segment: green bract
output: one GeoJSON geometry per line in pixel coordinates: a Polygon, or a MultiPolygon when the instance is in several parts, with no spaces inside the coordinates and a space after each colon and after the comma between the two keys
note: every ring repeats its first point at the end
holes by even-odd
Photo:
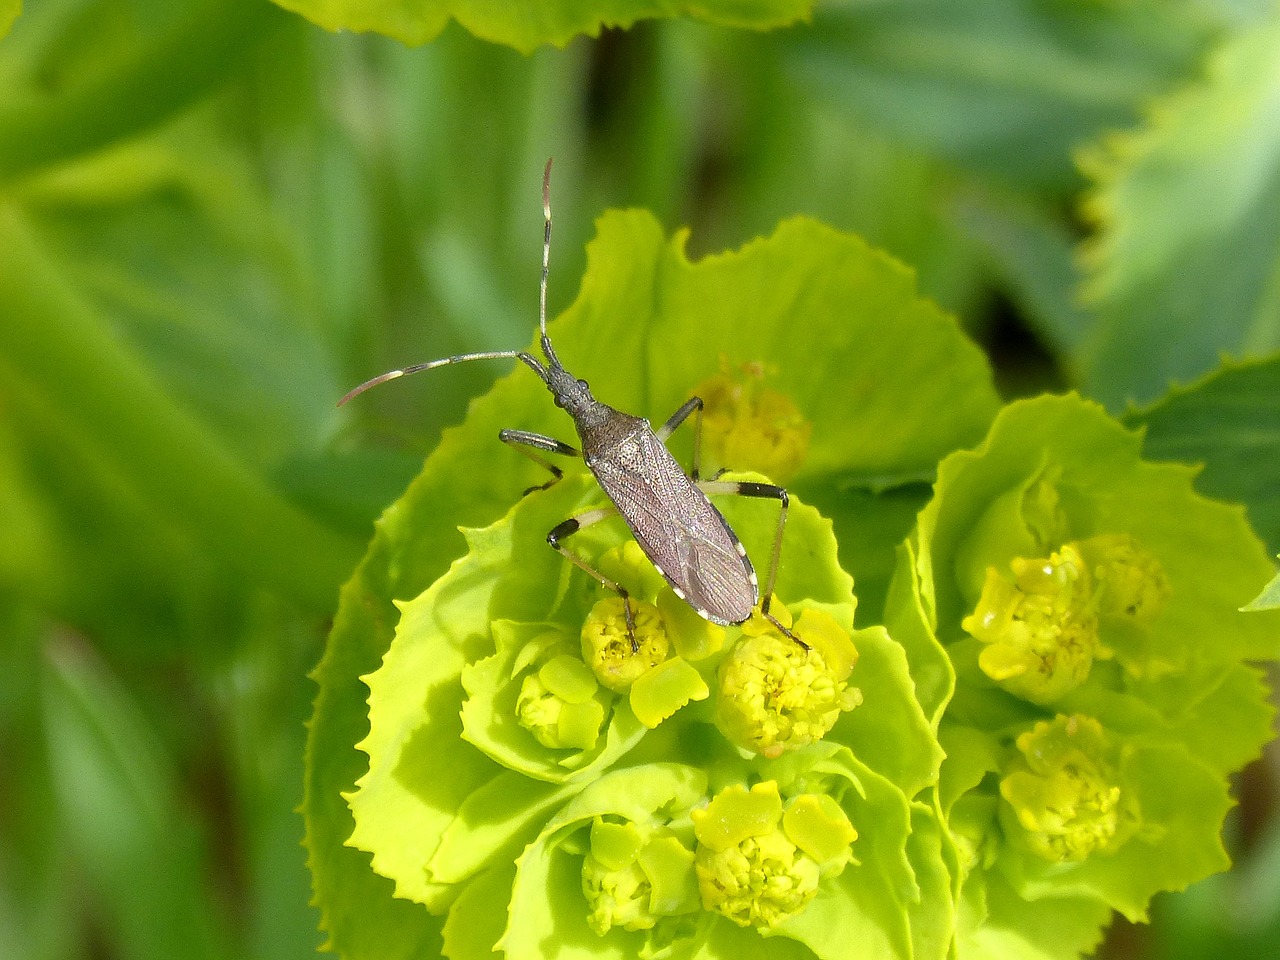
{"type": "Polygon", "coordinates": [[[1280,608],[1280,574],[1277,574],[1263,589],[1259,595],[1241,609],[1253,611],[1275,610],[1280,608]]]}
{"type": "MultiPolygon", "coordinates": [[[[600,957],[773,956],[847,957],[847,936],[856,932],[874,954],[907,956],[909,937],[902,894],[921,895],[906,849],[908,807],[898,791],[855,760],[846,749],[829,746],[751,772],[735,763],[715,763],[706,768],[670,763],[644,764],[612,772],[592,783],[555,815],[518,860],[507,927],[499,946],[513,956],[533,956],[548,937],[600,957]],[[876,839],[864,839],[859,831],[875,831],[876,839]]],[[[916,902],[922,920],[934,913],[916,902]]]]}
{"type": "MultiPolygon", "coordinates": [[[[582,297],[555,331],[591,330],[613,346],[608,365],[570,332],[557,340],[567,364],[618,406],[662,418],[700,381],[708,386],[706,471],[731,457],[794,475],[792,504],[771,613],[803,642],[797,644],[758,612],[740,626],[709,625],[680,600],[616,519],[590,525],[571,540],[575,554],[632,593],[631,631],[622,601],[545,545],[547,530],[602,503],[602,493],[581,471],[517,500],[535,473],[513,477],[491,435],[517,410],[521,427],[570,436],[531,377],[503,380],[474,409],[387,518],[335,627],[335,650],[366,666],[368,734],[352,733],[369,765],[345,790],[353,826],[340,837],[367,859],[336,874],[370,893],[370,909],[399,913],[424,938],[439,915],[446,957],[537,956],[554,946],[588,957],[847,957],[850,942],[867,958],[1074,957],[1094,945],[1112,908],[1139,919],[1155,891],[1176,889],[1227,865],[1218,834],[1229,801],[1225,777],[1257,753],[1270,724],[1260,674],[1247,661],[1276,653],[1275,614],[1239,614],[1272,571],[1239,511],[1196,495],[1188,468],[1142,462],[1138,438],[1077,397],[1047,397],[1008,406],[978,449],[942,458],[934,497],[897,553],[898,571],[857,612],[887,625],[854,628],[854,585],[838,559],[874,570],[891,524],[853,478],[917,475],[986,410],[983,389],[958,406],[942,402],[961,380],[921,376],[918,342],[937,354],[936,328],[902,293],[892,268],[842,237],[800,220],[741,252],[693,264],[655,240],[643,215],[607,217],[593,259],[610,249],[613,285],[590,275],[582,297]],[[784,305],[842,302],[871,291],[897,306],[894,324],[860,332],[900,362],[901,377],[879,380],[852,341],[784,337],[784,305]],[[892,406],[912,439],[896,446],[870,412],[892,406]],[[876,383],[858,415],[840,409],[841,384],[876,383]],[[807,268],[780,281],[768,272],[793,254],[807,268]],[[843,521],[836,528],[808,504],[809,493],[843,521]],[[681,349],[650,353],[679,330],[681,349]],[[447,524],[470,521],[459,543],[447,524]],[[722,351],[749,341],[752,355],[722,351]]],[[[716,501],[763,575],[776,527],[776,504],[726,496],[716,501]]],[[[316,728],[332,738],[335,715],[364,723],[362,696],[329,680],[346,704],[316,728]]],[[[374,929],[349,897],[324,900],[345,931],[374,929]]],[[[671,439],[681,458],[692,448],[682,432],[671,439]]],[[[322,846],[323,877],[339,858],[322,846]]]]}
{"type": "MultiPolygon", "coordinates": [[[[545,531],[602,499],[590,477],[578,474],[520,500],[507,516],[485,529],[464,531],[471,550],[422,595],[402,604],[397,634],[379,669],[368,676],[370,733],[361,744],[370,766],[349,798],[356,825],[349,843],[373,854],[373,869],[396,881],[397,894],[438,910],[464,910],[481,872],[497,870],[551,812],[590,785],[592,798],[614,780],[607,770],[655,761],[693,764],[728,784],[712,794],[709,786],[675,812],[667,800],[643,816],[612,808],[593,810],[591,840],[579,868],[585,901],[576,901],[579,921],[607,942],[619,931],[683,938],[689,914],[699,929],[715,927],[712,915],[765,936],[806,929],[799,918],[828,882],[837,891],[856,831],[875,829],[878,858],[891,854],[906,877],[907,802],[936,768],[938,750],[910,692],[905,665],[882,629],[851,630],[854,602],[849,577],[837,566],[829,522],[793,498],[779,572],[774,608],[805,645],[783,635],[762,616],[722,629],[689,614],[617,521],[594,524],[573,537],[576,554],[626,585],[633,599],[634,650],[620,599],[545,545],[545,531]],[[896,726],[897,757],[878,771],[865,763],[890,755],[874,731],[896,726]],[[877,703],[877,717],[858,725],[854,707],[865,697],[877,703]],[[744,811],[740,797],[771,797],[764,812],[744,811]],[[441,804],[436,786],[444,779],[457,800],[441,804]],[[871,804],[857,821],[850,811],[864,800],[871,804]],[[780,767],[768,761],[787,753],[795,758],[780,767]]],[[[776,519],[749,501],[726,499],[721,504],[743,541],[758,554],[776,527],[776,519]]],[[[905,950],[909,927],[897,919],[877,935],[905,950]]],[[[529,923],[513,906],[508,941],[529,923]]],[[[876,907],[866,922],[885,925],[887,917],[876,907]]]]}
{"type": "Polygon", "coordinates": [[[937,792],[954,844],[964,921],[958,934],[962,955],[1074,956],[1094,943],[1109,908],[1141,920],[1155,891],[1179,889],[1228,865],[1218,834],[1229,803],[1226,776],[1256,755],[1269,733],[1270,714],[1258,673],[1247,660],[1274,656],[1280,641],[1275,619],[1237,612],[1269,576],[1270,565],[1239,510],[1196,495],[1189,468],[1140,460],[1140,437],[1120,427],[1093,404],[1068,395],[1018,402],[1004,409],[982,447],[943,460],[933,500],[920,516],[916,542],[902,552],[888,621],[908,642],[918,678],[942,711],[939,730],[948,754],[937,792]],[[1052,928],[1035,923],[1040,904],[1058,911],[1052,928]]]}

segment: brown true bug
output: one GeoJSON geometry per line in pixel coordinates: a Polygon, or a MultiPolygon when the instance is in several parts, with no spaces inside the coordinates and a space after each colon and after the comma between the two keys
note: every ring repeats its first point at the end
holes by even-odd
{"type": "Polygon", "coordinates": [[[612,503],[565,520],[547,534],[547,543],[624,600],[628,630],[635,648],[634,621],[627,590],[592,567],[564,546],[563,541],[588,525],[619,513],[640,547],[676,593],[702,617],[720,625],[743,623],[761,598],[756,574],[743,546],[723,516],[708,500],[707,493],[778,499],[780,508],[761,614],[786,635],[801,642],[769,612],[789,500],[785,488],[767,483],[702,480],[699,475],[702,399],[693,396],[655,432],[647,420],[621,412],[593,398],[586,381],[575,378],[559,361],[546,330],[546,300],[551,232],[550,187],[551,160],[547,161],[543,182],[544,243],[539,305],[540,346],[546,362],[525,351],[493,351],[451,356],[387,372],[354,388],[339,401],[340,406],[367,390],[392,379],[454,363],[483,359],[514,358],[526,364],[548,387],[556,404],[571,416],[581,442],[581,450],[550,437],[522,430],[502,430],[498,437],[550,471],[553,479],[531,490],[548,488],[563,476],[561,470],[534,451],[582,458],[612,503]],[[696,411],[693,468],[687,476],[663,441],[696,411]]]}

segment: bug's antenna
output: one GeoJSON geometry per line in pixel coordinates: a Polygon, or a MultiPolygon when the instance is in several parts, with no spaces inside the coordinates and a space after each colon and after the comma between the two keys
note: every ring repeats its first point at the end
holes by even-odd
{"type": "Polygon", "coordinates": [[[552,228],[552,219],[550,203],[550,180],[553,158],[548,158],[544,171],[542,198],[543,198],[544,230],[543,259],[539,298],[539,325],[542,350],[552,365],[558,367],[560,363],[553,348],[546,329],[546,311],[550,245],[552,228]]]}
{"type": "Polygon", "coordinates": [[[446,365],[473,360],[508,358],[516,358],[528,365],[545,383],[549,379],[546,370],[536,358],[524,351],[493,351],[459,355],[416,364],[400,369],[386,372],[363,383],[351,390],[338,401],[338,406],[342,406],[357,396],[368,390],[381,384],[401,377],[446,365]]]}
{"type": "Polygon", "coordinates": [[[546,309],[549,268],[549,257],[552,223],[550,203],[550,180],[552,161],[549,157],[544,170],[542,198],[543,198],[544,226],[543,257],[539,299],[539,325],[541,348],[550,366],[544,366],[536,357],[524,351],[502,351],[484,352],[453,356],[417,364],[384,373],[361,384],[350,391],[338,401],[338,407],[343,405],[366,391],[391,380],[445,365],[473,360],[507,358],[519,359],[532,369],[550,388],[552,383],[549,370],[561,367],[546,330],[546,309]]]}

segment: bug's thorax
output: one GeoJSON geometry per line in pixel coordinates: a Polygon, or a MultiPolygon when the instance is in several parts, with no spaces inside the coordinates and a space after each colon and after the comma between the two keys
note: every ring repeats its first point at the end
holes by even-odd
{"type": "Polygon", "coordinates": [[[583,452],[588,461],[616,447],[637,431],[649,428],[647,421],[622,412],[596,399],[592,394],[586,381],[578,379],[557,363],[551,363],[548,368],[547,384],[553,395],[556,405],[565,410],[573,420],[583,446],[583,452]]]}

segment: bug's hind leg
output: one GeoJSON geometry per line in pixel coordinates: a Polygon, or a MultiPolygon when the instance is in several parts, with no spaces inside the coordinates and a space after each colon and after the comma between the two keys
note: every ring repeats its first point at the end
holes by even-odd
{"type": "Polygon", "coordinates": [[[780,559],[782,541],[789,504],[789,497],[786,489],[778,485],[748,481],[707,480],[698,482],[699,488],[705,493],[712,495],[731,495],[758,498],[778,499],[780,507],[767,576],[761,600],[761,614],[784,635],[795,641],[807,650],[809,646],[769,612],[780,559]]]}
{"type": "Polygon", "coordinates": [[[549,471],[553,475],[546,483],[530,487],[523,491],[524,495],[540,490],[548,489],[562,478],[564,471],[534,451],[539,450],[562,456],[580,458],[581,454],[579,450],[572,446],[550,437],[532,432],[520,430],[502,429],[498,438],[549,471]]]}
{"type": "Polygon", "coordinates": [[[610,506],[593,509],[563,521],[551,530],[547,536],[548,544],[576,566],[591,576],[608,589],[618,594],[623,600],[628,635],[633,653],[638,651],[639,647],[635,634],[634,616],[628,591],[615,581],[605,576],[563,545],[562,541],[586,527],[617,514],[617,507],[610,506]]]}

